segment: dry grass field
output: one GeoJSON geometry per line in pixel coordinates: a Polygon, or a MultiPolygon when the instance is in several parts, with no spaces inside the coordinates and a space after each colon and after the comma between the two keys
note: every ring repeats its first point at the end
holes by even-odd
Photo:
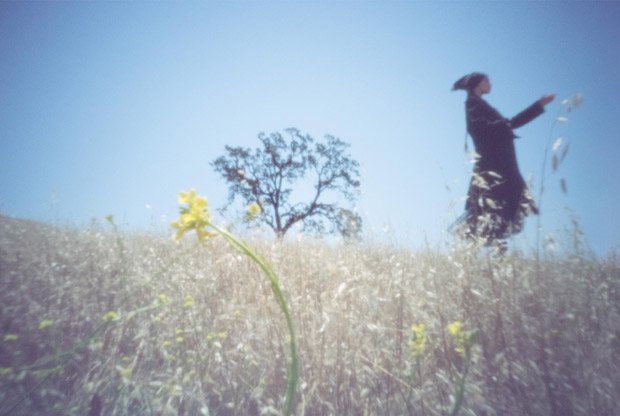
{"type": "MultiPolygon", "coordinates": [[[[246,241],[267,259],[276,271],[295,326],[300,373],[295,396],[295,415],[450,415],[465,368],[464,396],[459,415],[553,415],[620,415],[620,260],[612,255],[598,260],[577,247],[572,254],[541,259],[511,251],[504,259],[466,246],[456,246],[448,253],[414,251],[377,243],[334,246],[308,239],[282,243],[250,237],[246,241]],[[478,330],[468,365],[457,335],[446,328],[458,321],[462,332],[478,330]]],[[[178,244],[166,236],[116,232],[106,223],[87,229],[60,228],[0,216],[0,415],[274,415],[282,413],[289,361],[287,326],[264,275],[257,265],[218,238],[208,240],[205,247],[192,245],[195,238],[185,238],[178,244]]]]}

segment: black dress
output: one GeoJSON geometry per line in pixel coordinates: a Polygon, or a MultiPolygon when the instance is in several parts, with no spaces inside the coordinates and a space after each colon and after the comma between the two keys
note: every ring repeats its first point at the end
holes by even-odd
{"type": "Polygon", "coordinates": [[[491,240],[505,238],[521,230],[525,216],[538,213],[533,201],[518,168],[513,140],[518,137],[514,134],[513,129],[523,126],[544,112],[544,108],[538,101],[511,119],[507,119],[480,97],[471,94],[466,100],[466,111],[467,129],[473,140],[478,158],[475,165],[466,203],[466,219],[470,235],[485,237],[491,240]]]}

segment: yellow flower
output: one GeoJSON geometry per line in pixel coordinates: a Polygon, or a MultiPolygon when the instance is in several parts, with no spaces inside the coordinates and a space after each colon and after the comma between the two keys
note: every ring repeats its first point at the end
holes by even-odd
{"type": "Polygon", "coordinates": [[[49,327],[53,324],[53,321],[49,320],[43,320],[40,324],[38,328],[42,330],[45,329],[49,327]]]}
{"type": "Polygon", "coordinates": [[[234,318],[237,319],[241,316],[241,312],[239,310],[235,310],[234,313],[234,318]]]}
{"type": "Polygon", "coordinates": [[[423,324],[418,325],[412,324],[411,329],[414,333],[419,334],[423,332],[425,327],[425,325],[423,324]]]}
{"type": "Polygon", "coordinates": [[[465,357],[469,355],[471,349],[478,339],[478,333],[477,329],[465,331],[461,331],[461,322],[455,321],[447,326],[447,329],[454,338],[457,345],[454,350],[465,357]]]}
{"type": "Polygon", "coordinates": [[[119,368],[119,373],[123,379],[127,380],[131,377],[132,373],[132,369],[130,368],[125,369],[119,368]]]}
{"type": "Polygon", "coordinates": [[[206,231],[205,227],[211,225],[212,218],[207,207],[207,202],[205,198],[200,197],[195,195],[195,190],[191,189],[188,193],[184,192],[179,192],[179,204],[187,204],[187,207],[180,208],[180,218],[170,223],[171,227],[178,230],[173,238],[176,242],[182,237],[184,233],[191,230],[195,230],[200,241],[203,241],[208,238],[216,235],[216,233],[206,231]]]}
{"type": "Polygon", "coordinates": [[[123,356],[121,360],[121,361],[126,362],[130,360],[131,359],[127,356],[123,356]]]}
{"type": "Polygon", "coordinates": [[[460,322],[456,321],[447,326],[447,330],[449,331],[452,336],[457,337],[460,332],[461,324],[460,322]]]}
{"type": "Polygon", "coordinates": [[[11,368],[6,368],[2,367],[1,369],[0,367],[0,375],[7,375],[12,373],[13,371],[13,369],[11,368]]]}
{"type": "Polygon", "coordinates": [[[178,335],[183,333],[183,329],[177,329],[175,332],[176,335],[178,335]]]}
{"type": "Polygon", "coordinates": [[[177,343],[182,343],[184,341],[183,337],[177,337],[176,340],[177,343]]]}
{"type": "Polygon", "coordinates": [[[118,319],[118,314],[114,311],[109,311],[104,315],[102,319],[106,322],[109,322],[118,319]]]}
{"type": "Polygon", "coordinates": [[[261,211],[261,207],[259,204],[255,203],[250,205],[246,208],[246,215],[245,220],[249,221],[253,220],[261,211]]]}
{"type": "Polygon", "coordinates": [[[165,341],[162,343],[162,347],[165,348],[170,345],[170,342],[169,341],[165,341]]]}
{"type": "Polygon", "coordinates": [[[195,303],[194,300],[194,299],[191,295],[187,295],[185,298],[184,303],[184,307],[189,308],[193,307],[195,303]]]}
{"type": "Polygon", "coordinates": [[[411,350],[412,355],[417,356],[421,355],[423,353],[425,345],[427,338],[425,334],[423,333],[424,329],[424,323],[419,325],[412,325],[411,328],[413,332],[413,336],[411,341],[409,343],[411,350]]]}
{"type": "Polygon", "coordinates": [[[167,301],[167,296],[164,294],[160,294],[158,300],[159,303],[161,304],[165,304],[167,301]]]}
{"type": "Polygon", "coordinates": [[[15,334],[6,334],[4,337],[4,342],[10,341],[14,341],[18,339],[18,336],[15,334]]]}
{"type": "Polygon", "coordinates": [[[227,337],[227,334],[224,332],[219,332],[217,336],[219,337],[217,338],[224,339],[227,337]]]}
{"type": "Polygon", "coordinates": [[[154,318],[154,322],[159,323],[161,322],[161,317],[159,316],[155,316],[154,318]]]}

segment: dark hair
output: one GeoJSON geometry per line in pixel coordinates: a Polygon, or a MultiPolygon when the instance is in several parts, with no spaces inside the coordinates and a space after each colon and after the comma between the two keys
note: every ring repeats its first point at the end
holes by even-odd
{"type": "Polygon", "coordinates": [[[488,78],[486,74],[479,72],[474,72],[461,78],[455,82],[452,89],[453,91],[458,90],[465,90],[471,94],[476,87],[484,78],[488,78]]]}

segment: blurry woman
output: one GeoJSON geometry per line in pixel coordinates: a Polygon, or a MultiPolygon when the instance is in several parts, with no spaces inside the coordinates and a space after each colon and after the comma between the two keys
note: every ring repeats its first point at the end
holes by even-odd
{"type": "Polygon", "coordinates": [[[510,119],[505,118],[481,97],[491,92],[491,86],[488,76],[482,73],[474,72],[459,79],[453,86],[453,90],[465,90],[468,94],[465,105],[466,113],[467,130],[474,142],[477,158],[469,188],[465,209],[465,218],[468,236],[485,238],[487,244],[497,240],[504,240],[511,235],[521,231],[524,218],[528,215],[537,214],[538,211],[519,171],[513,140],[518,137],[512,131],[528,123],[543,113],[545,106],[555,98],[555,94],[545,95],[516,116],[510,119]]]}

